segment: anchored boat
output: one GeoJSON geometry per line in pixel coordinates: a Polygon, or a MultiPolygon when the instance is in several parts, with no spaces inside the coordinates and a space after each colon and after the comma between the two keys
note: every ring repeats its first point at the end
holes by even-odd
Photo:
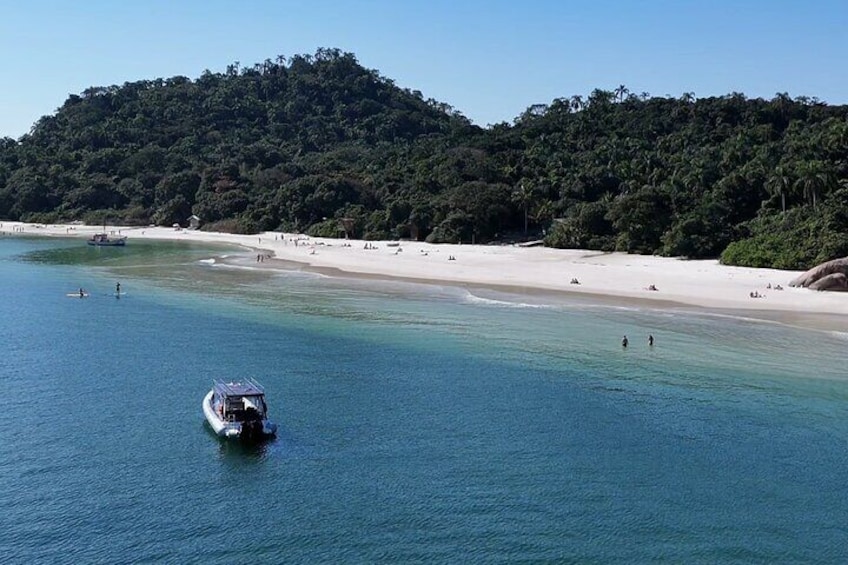
{"type": "Polygon", "coordinates": [[[276,435],[277,425],[267,419],[267,407],[264,388],[252,378],[236,382],[213,381],[212,389],[204,397],[202,405],[204,414],[213,431],[220,437],[256,441],[276,435]]]}

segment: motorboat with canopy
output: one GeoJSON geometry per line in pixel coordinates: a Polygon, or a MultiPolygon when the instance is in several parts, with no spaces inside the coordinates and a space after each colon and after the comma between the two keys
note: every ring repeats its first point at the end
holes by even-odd
{"type": "Polygon", "coordinates": [[[204,414],[210,426],[219,437],[239,439],[251,441],[272,437],[276,434],[277,426],[267,418],[267,407],[264,388],[256,381],[250,378],[235,382],[213,381],[212,389],[204,397],[202,405],[204,414]]]}

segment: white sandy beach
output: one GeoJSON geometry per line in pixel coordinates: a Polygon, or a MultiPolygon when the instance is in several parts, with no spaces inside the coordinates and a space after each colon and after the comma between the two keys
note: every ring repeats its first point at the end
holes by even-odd
{"type": "MultiPolygon", "coordinates": [[[[128,236],[128,245],[139,239],[175,240],[235,244],[284,260],[298,262],[316,269],[341,271],[345,273],[446,283],[491,286],[507,286],[520,289],[582,293],[642,301],[649,300],[707,308],[809,314],[848,315],[848,293],[814,291],[789,287],[788,282],[800,272],[722,266],[715,260],[691,260],[577,250],[562,250],[539,247],[428,244],[421,242],[398,242],[327,239],[272,232],[249,236],[159,227],[133,227],[107,226],[107,232],[128,236]],[[761,298],[751,298],[751,292],[757,292],[761,298]],[[647,290],[653,284],[657,291],[647,290]],[[575,278],[581,284],[571,284],[575,278]]],[[[103,230],[103,226],[41,225],[2,221],[0,231],[6,235],[36,235],[87,238],[103,230]]],[[[266,265],[264,261],[257,261],[258,269],[266,265]]]]}

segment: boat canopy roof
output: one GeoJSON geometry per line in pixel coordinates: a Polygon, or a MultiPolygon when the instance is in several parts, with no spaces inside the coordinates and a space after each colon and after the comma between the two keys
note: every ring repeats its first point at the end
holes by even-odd
{"type": "Polygon", "coordinates": [[[224,397],[262,396],[264,396],[264,388],[256,381],[248,378],[237,382],[226,382],[215,380],[213,382],[213,389],[216,395],[224,397]]]}

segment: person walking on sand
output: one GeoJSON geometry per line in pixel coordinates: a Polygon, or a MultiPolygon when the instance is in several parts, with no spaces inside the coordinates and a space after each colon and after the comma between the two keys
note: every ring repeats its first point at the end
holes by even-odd
{"type": "Polygon", "coordinates": [[[621,342],[622,347],[625,348],[628,346],[628,339],[626,335],[624,335],[621,342]]]}
{"type": "Polygon", "coordinates": [[[649,334],[648,341],[648,343],[649,347],[653,347],[654,343],[654,339],[653,335],[649,334]]]}

